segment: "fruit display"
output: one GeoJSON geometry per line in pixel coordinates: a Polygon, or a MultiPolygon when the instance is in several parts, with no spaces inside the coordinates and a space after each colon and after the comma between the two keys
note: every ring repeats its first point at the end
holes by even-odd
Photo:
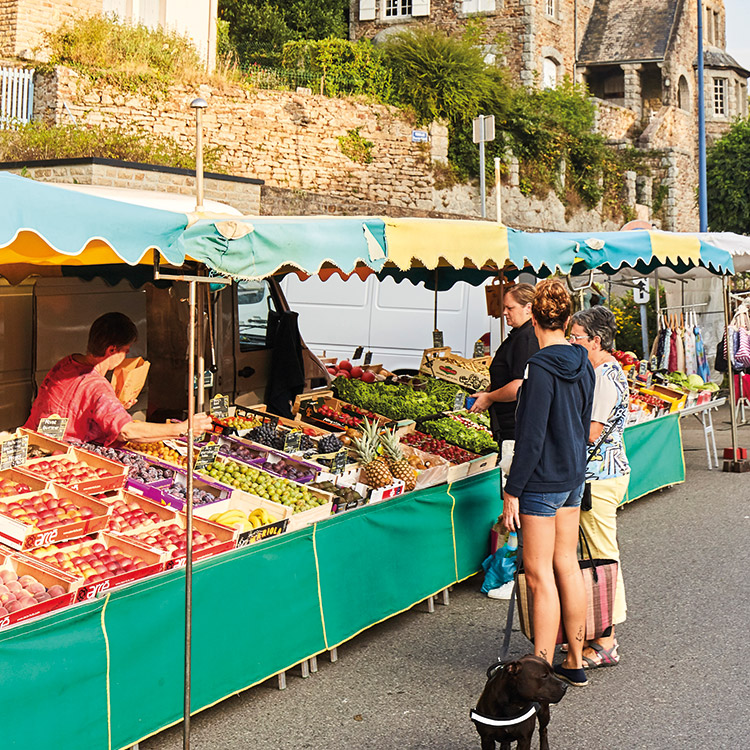
{"type": "Polygon", "coordinates": [[[328,500],[310,491],[307,487],[283,478],[274,476],[251,465],[241,464],[231,460],[216,461],[203,471],[211,479],[221,483],[253,494],[259,497],[292,507],[294,513],[311,509],[324,504],[328,500]]]}
{"type": "Polygon", "coordinates": [[[359,379],[366,383],[381,382],[394,374],[380,367],[377,372],[368,367],[367,365],[363,367],[353,364],[348,360],[343,360],[339,362],[327,365],[327,371],[333,377],[341,377],[347,379],[359,379]]]}
{"type": "Polygon", "coordinates": [[[394,478],[384,457],[378,454],[381,439],[376,425],[365,419],[361,438],[354,439],[353,446],[357,460],[362,465],[366,479],[366,483],[373,488],[385,487],[391,484],[394,478]]]}
{"type": "Polygon", "coordinates": [[[414,431],[402,436],[401,441],[426,453],[442,457],[454,464],[461,464],[472,460],[478,458],[477,454],[472,453],[452,444],[446,442],[446,441],[418,431],[414,431]]]}
{"type": "Polygon", "coordinates": [[[388,467],[391,474],[394,478],[401,479],[404,483],[404,488],[407,492],[412,490],[416,487],[417,473],[413,466],[408,462],[400,445],[400,441],[394,429],[384,431],[381,436],[381,443],[388,467]]]}
{"type": "MultiPolygon", "coordinates": [[[[213,503],[217,501],[217,496],[206,490],[199,487],[193,486],[193,506],[197,507],[213,503]]],[[[183,506],[187,499],[187,486],[179,482],[175,482],[163,491],[167,495],[182,501],[183,506]]]]}
{"type": "Polygon", "coordinates": [[[61,584],[54,584],[48,588],[33,575],[27,574],[19,576],[15,571],[3,568],[0,572],[0,618],[18,611],[34,607],[41,603],[66,594],[66,590],[61,584]]]}
{"type": "Polygon", "coordinates": [[[186,457],[174,448],[162,441],[157,442],[145,443],[126,442],[124,446],[127,450],[133,451],[151,456],[161,461],[178,465],[179,466],[185,466],[187,462],[186,457]]]}
{"type": "Polygon", "coordinates": [[[82,578],[91,583],[96,583],[118,575],[147,568],[150,564],[144,558],[137,555],[129,555],[117,544],[107,546],[101,542],[86,541],[82,544],[68,545],[51,545],[28,552],[33,556],[52,566],[61,570],[76,578],[82,578]]]}
{"type": "Polygon", "coordinates": [[[27,459],[44,458],[48,457],[52,455],[52,451],[34,443],[30,441],[28,446],[27,459]]]}
{"type": "Polygon", "coordinates": [[[147,512],[139,503],[133,500],[129,501],[118,497],[111,505],[110,516],[108,522],[108,526],[109,530],[122,533],[126,533],[143,526],[149,526],[161,522],[163,519],[154,511],[147,512]]]}
{"type": "Polygon", "coordinates": [[[236,440],[223,437],[219,439],[219,454],[244,462],[250,462],[264,459],[267,455],[267,451],[249,446],[236,440]]]}
{"type": "Polygon", "coordinates": [[[624,368],[631,366],[638,365],[639,360],[636,354],[630,351],[626,352],[618,350],[614,350],[612,353],[615,358],[620,364],[624,368]]]}
{"type": "Polygon", "coordinates": [[[25,467],[30,472],[47,480],[67,486],[80,484],[80,483],[99,478],[105,478],[113,476],[103,467],[96,468],[68,456],[40,460],[25,467]]]}
{"type": "Polygon", "coordinates": [[[272,474],[300,483],[306,483],[312,481],[315,477],[317,473],[315,467],[292,459],[281,458],[277,460],[275,456],[270,456],[268,460],[262,466],[263,470],[272,474]]]}
{"type": "Polygon", "coordinates": [[[221,418],[213,416],[213,421],[220,426],[236,432],[248,430],[257,426],[262,422],[262,418],[258,416],[247,415],[235,415],[221,418]]]}
{"type": "Polygon", "coordinates": [[[9,478],[0,477],[0,497],[5,497],[27,493],[31,491],[31,487],[25,482],[19,481],[9,478]]]}
{"type": "Polygon", "coordinates": [[[459,421],[450,416],[427,421],[422,424],[423,429],[432,436],[440,439],[476,454],[484,454],[497,451],[498,447],[491,433],[486,429],[479,429],[476,424],[469,420],[459,421]]]}
{"type": "Polygon", "coordinates": [[[336,453],[344,447],[344,442],[334,435],[328,435],[319,439],[317,445],[318,453],[325,454],[336,453]]]}
{"type": "MultiPolygon", "coordinates": [[[[0,502],[0,514],[4,515],[29,526],[34,530],[41,531],[65,524],[83,521],[94,517],[97,513],[94,507],[86,506],[79,506],[66,498],[57,496],[49,492],[44,492],[38,494],[22,496],[8,502],[0,502]]],[[[98,510],[98,504],[94,504],[98,510]]]]}
{"type": "MultiPolygon", "coordinates": [[[[171,558],[186,556],[187,538],[186,530],[179,524],[175,522],[163,526],[127,535],[131,538],[147,546],[170,553],[171,558]]],[[[210,532],[202,533],[194,528],[192,532],[193,542],[192,546],[193,552],[197,554],[225,543],[210,532]]]]}
{"type": "Polygon", "coordinates": [[[308,416],[335,427],[345,426],[344,427],[360,428],[363,422],[362,418],[335,409],[326,405],[319,405],[308,412],[308,416]]]}
{"type": "Polygon", "coordinates": [[[209,518],[210,521],[221,524],[228,527],[237,529],[240,533],[274,523],[280,520],[263,508],[258,508],[249,512],[239,509],[231,509],[223,512],[212,514],[209,518]]]}
{"type": "Polygon", "coordinates": [[[353,488],[337,485],[329,481],[323,481],[310,484],[314,487],[332,493],[336,499],[334,512],[338,513],[350,508],[364,504],[366,500],[360,493],[353,488]]]}

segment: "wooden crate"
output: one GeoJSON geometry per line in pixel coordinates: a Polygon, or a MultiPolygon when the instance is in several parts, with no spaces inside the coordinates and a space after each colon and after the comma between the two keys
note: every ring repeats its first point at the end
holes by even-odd
{"type": "Polygon", "coordinates": [[[488,356],[472,359],[468,359],[452,353],[450,347],[424,349],[420,372],[429,376],[459,385],[470,391],[477,392],[486,390],[490,384],[489,367],[492,358],[488,356]]]}

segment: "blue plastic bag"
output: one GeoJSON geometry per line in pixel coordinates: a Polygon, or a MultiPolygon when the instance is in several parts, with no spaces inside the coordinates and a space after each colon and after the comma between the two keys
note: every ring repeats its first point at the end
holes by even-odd
{"type": "Polygon", "coordinates": [[[482,564],[485,574],[484,581],[480,591],[485,594],[490,590],[498,588],[512,580],[516,570],[518,541],[516,532],[510,532],[507,542],[493,554],[487,557],[482,564]]]}

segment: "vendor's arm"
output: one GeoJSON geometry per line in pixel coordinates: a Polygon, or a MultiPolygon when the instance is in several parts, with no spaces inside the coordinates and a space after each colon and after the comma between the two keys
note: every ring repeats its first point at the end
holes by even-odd
{"type": "Polygon", "coordinates": [[[472,412],[479,412],[484,411],[490,407],[493,403],[502,402],[512,402],[516,400],[518,391],[524,381],[521,379],[516,379],[495,390],[478,393],[475,401],[470,410],[472,412]]]}
{"type": "MultiPolygon", "coordinates": [[[[119,440],[125,442],[152,442],[180,437],[188,433],[188,420],[171,423],[155,423],[136,420],[132,420],[123,426],[119,434],[119,440]]],[[[194,415],[194,435],[199,435],[209,430],[212,425],[212,420],[208,415],[201,413],[194,415]]]]}
{"type": "Polygon", "coordinates": [[[605,425],[601,422],[595,421],[591,421],[590,426],[589,440],[589,444],[594,444],[600,437],[603,431],[605,425]]]}

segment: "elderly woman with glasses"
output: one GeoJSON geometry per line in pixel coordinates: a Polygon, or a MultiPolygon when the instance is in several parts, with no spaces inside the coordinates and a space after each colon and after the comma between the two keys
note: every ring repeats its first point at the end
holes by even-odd
{"type": "MultiPolygon", "coordinates": [[[[623,432],[628,415],[629,392],[627,378],[612,353],[617,325],[613,315],[606,307],[597,306],[574,313],[571,319],[570,342],[585,347],[596,377],[589,440],[590,447],[600,443],[587,467],[586,479],[590,483],[592,507],[590,511],[582,513],[580,522],[589,541],[592,554],[595,558],[620,560],[616,529],[616,511],[627,490],[630,470],[623,444],[623,432]],[[601,435],[606,433],[606,438],[601,442],[601,435]]],[[[619,567],[613,614],[613,625],[603,636],[587,644],[583,652],[584,669],[614,666],[619,662],[618,644],[614,632],[614,626],[626,620],[626,603],[622,573],[619,567]]]]}

